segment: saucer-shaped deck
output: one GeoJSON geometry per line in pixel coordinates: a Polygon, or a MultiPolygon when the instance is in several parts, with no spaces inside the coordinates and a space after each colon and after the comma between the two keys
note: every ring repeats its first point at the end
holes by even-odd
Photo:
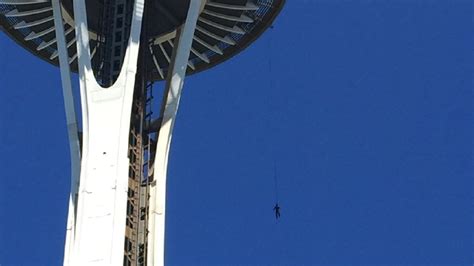
{"type": "MultiPolygon", "coordinates": [[[[188,65],[188,74],[192,74],[212,67],[232,57],[244,49],[260,36],[271,24],[282,8],[286,0],[208,0],[202,8],[197,24],[188,65]]],[[[7,33],[11,38],[35,55],[53,64],[58,66],[58,57],[51,2],[46,0],[34,0],[40,2],[27,4],[34,1],[0,0],[0,29],[7,33]],[[21,4],[12,4],[16,2],[24,2],[21,4]]],[[[150,51],[146,59],[146,68],[151,80],[162,80],[166,77],[177,29],[185,22],[189,0],[145,0],[146,10],[144,21],[144,30],[150,51]]],[[[70,64],[73,71],[77,71],[77,59],[72,0],[63,0],[62,6],[70,64]]],[[[91,53],[97,61],[96,49],[100,44],[97,39],[104,0],[86,0],[87,6],[89,34],[91,41],[91,53]]]]}

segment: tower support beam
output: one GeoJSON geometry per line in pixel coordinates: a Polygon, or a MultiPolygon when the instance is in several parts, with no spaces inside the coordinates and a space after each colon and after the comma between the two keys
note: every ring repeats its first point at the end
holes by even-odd
{"type": "Polygon", "coordinates": [[[166,87],[161,112],[162,121],[157,142],[154,164],[154,181],[151,186],[150,192],[149,229],[150,233],[148,241],[148,251],[147,261],[149,265],[164,265],[165,237],[165,218],[166,196],[166,184],[168,157],[172,136],[172,132],[176,117],[188,63],[189,56],[192,46],[193,38],[200,10],[204,0],[191,0],[184,26],[180,29],[175,41],[173,55],[170,67],[167,74],[166,87]]]}
{"type": "Polygon", "coordinates": [[[76,204],[77,193],[80,171],[80,148],[78,132],[78,127],[74,103],[68,53],[67,48],[61,8],[60,0],[52,0],[52,6],[54,19],[56,38],[61,77],[62,87],[68,135],[71,164],[71,180],[69,202],[69,209],[68,213],[65,246],[64,264],[68,265],[69,260],[72,247],[73,247],[76,210],[77,205],[76,204]]]}
{"type": "Polygon", "coordinates": [[[74,0],[74,10],[81,98],[83,125],[83,140],[80,181],[73,253],[70,260],[72,265],[123,265],[126,221],[129,164],[128,151],[131,113],[139,48],[144,4],[144,0],[135,0],[133,10],[129,40],[120,73],[114,84],[108,88],[101,87],[97,82],[94,76],[91,64],[91,57],[85,0],[74,0]]]}

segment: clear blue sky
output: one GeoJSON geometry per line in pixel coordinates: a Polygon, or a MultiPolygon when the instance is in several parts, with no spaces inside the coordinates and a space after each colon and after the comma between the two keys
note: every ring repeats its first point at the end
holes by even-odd
{"type": "MultiPolygon", "coordinates": [[[[277,264],[291,265],[354,264],[472,264],[473,244],[472,186],[473,170],[473,4],[471,0],[391,0],[369,1],[289,0],[275,26],[245,52],[211,70],[187,79],[175,131],[171,152],[168,189],[166,260],[168,265],[277,264]],[[272,211],[274,201],[273,160],[277,161],[282,219],[276,223],[272,211]]],[[[69,157],[58,69],[36,58],[0,33],[0,255],[0,265],[59,265],[62,261],[69,186],[69,157]]]]}

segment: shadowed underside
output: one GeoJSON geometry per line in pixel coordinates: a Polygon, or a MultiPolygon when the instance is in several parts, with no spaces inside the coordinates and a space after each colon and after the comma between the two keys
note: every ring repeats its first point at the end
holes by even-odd
{"type": "MultiPolygon", "coordinates": [[[[198,21],[188,65],[187,75],[196,73],[214,66],[232,57],[247,47],[266,29],[270,26],[284,4],[284,0],[208,0],[202,10],[198,21]]],[[[0,0],[0,28],[18,43],[40,58],[58,66],[58,57],[52,10],[50,1],[42,0],[0,0]]],[[[149,46],[146,66],[150,80],[163,80],[167,73],[177,29],[184,23],[190,0],[149,0],[145,2],[146,7],[144,31],[149,42],[149,46]]],[[[89,34],[91,38],[91,52],[94,56],[93,60],[100,61],[98,49],[103,39],[100,32],[101,14],[104,4],[104,0],[87,0],[89,34]]],[[[77,57],[74,28],[74,16],[72,6],[72,0],[64,0],[62,5],[65,23],[65,30],[69,56],[72,71],[77,72],[77,57]]]]}

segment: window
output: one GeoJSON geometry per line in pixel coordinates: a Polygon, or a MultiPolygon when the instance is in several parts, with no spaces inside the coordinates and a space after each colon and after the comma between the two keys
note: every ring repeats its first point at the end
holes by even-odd
{"type": "Polygon", "coordinates": [[[120,42],[122,39],[122,33],[121,31],[117,31],[115,34],[115,40],[116,42],[120,42]]]}
{"type": "Polygon", "coordinates": [[[132,249],[132,243],[128,237],[125,237],[125,251],[130,252],[132,249]]]}
{"type": "Polygon", "coordinates": [[[116,20],[116,26],[117,28],[121,28],[123,25],[123,19],[122,17],[118,17],[116,20]]]}
{"type": "Polygon", "coordinates": [[[134,197],[135,192],[133,192],[135,191],[129,188],[128,191],[128,197],[134,197]]]}
{"type": "Polygon", "coordinates": [[[134,207],[129,200],[128,202],[127,200],[127,215],[132,215],[134,211],[134,207]]]}
{"type": "Polygon", "coordinates": [[[121,54],[121,47],[122,46],[118,45],[114,47],[114,56],[120,56],[121,54]]]}
{"type": "Polygon", "coordinates": [[[124,8],[123,4],[119,4],[118,6],[117,4],[117,14],[123,14],[124,8]]]}
{"type": "Polygon", "coordinates": [[[115,60],[113,66],[113,70],[116,71],[120,70],[120,60],[115,60]]]}

